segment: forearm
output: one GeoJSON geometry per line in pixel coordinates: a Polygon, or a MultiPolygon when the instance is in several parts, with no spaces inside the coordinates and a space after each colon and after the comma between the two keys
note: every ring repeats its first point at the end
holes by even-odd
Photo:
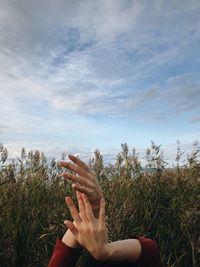
{"type": "Polygon", "coordinates": [[[138,260],[141,254],[141,247],[140,242],[136,239],[129,239],[125,240],[121,240],[110,243],[108,243],[102,255],[100,250],[99,253],[101,254],[97,255],[97,256],[99,260],[114,261],[130,261],[134,262],[138,260]]]}

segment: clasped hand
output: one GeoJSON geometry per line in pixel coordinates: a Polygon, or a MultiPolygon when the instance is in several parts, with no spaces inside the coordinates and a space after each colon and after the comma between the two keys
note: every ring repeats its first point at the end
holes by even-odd
{"type": "Polygon", "coordinates": [[[99,216],[95,217],[93,212],[92,207],[86,195],[78,191],[76,192],[79,209],[79,213],[71,197],[66,197],[66,203],[70,211],[72,217],[74,221],[72,222],[65,219],[65,224],[70,230],[76,239],[83,247],[87,249],[94,258],[100,260],[105,260],[108,256],[108,238],[106,225],[105,218],[105,201],[102,197],[100,203],[99,216]]]}
{"type": "Polygon", "coordinates": [[[61,166],[67,169],[76,173],[76,175],[72,175],[72,174],[68,172],[64,172],[62,175],[65,179],[73,181],[72,186],[75,191],[78,191],[86,194],[88,199],[90,203],[95,216],[98,217],[99,213],[99,210],[100,200],[103,196],[102,190],[97,181],[94,174],[86,164],[75,156],[69,155],[69,158],[74,164],[68,162],[62,161],[60,161],[60,166],[61,166]]]}

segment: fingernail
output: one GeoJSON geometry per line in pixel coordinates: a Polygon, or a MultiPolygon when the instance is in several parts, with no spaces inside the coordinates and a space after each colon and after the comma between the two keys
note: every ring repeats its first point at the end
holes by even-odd
{"type": "Polygon", "coordinates": [[[71,202],[71,198],[69,197],[65,197],[66,202],[70,203],[71,202]]]}

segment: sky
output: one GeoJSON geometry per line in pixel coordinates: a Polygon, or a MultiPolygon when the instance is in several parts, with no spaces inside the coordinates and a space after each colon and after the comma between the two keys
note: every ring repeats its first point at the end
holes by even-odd
{"type": "Polygon", "coordinates": [[[138,1],[124,0],[19,0],[0,0],[0,141],[7,147],[10,157],[16,157],[23,148],[43,151],[48,157],[57,157],[63,153],[77,153],[83,158],[90,157],[97,147],[107,160],[113,160],[122,143],[127,143],[130,149],[135,148],[141,155],[151,144],[151,140],[162,146],[167,158],[172,159],[176,152],[177,140],[179,140],[184,151],[191,151],[194,142],[200,140],[200,0],[142,0],[138,1]]]}

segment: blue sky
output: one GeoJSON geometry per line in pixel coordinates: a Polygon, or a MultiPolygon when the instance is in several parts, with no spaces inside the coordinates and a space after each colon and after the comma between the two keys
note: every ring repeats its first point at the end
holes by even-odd
{"type": "Polygon", "coordinates": [[[152,140],[163,147],[168,158],[173,159],[176,152],[176,143],[179,139],[183,150],[191,151],[193,142],[200,139],[200,2],[195,0],[178,0],[174,1],[150,0],[133,1],[119,0],[72,1],[66,0],[48,1],[2,0],[0,6],[0,140],[8,149],[11,157],[18,155],[22,147],[42,150],[48,157],[57,157],[62,153],[78,153],[83,158],[88,158],[97,147],[107,158],[112,159],[120,149],[121,143],[127,142],[131,148],[135,147],[142,155],[152,140]]]}

